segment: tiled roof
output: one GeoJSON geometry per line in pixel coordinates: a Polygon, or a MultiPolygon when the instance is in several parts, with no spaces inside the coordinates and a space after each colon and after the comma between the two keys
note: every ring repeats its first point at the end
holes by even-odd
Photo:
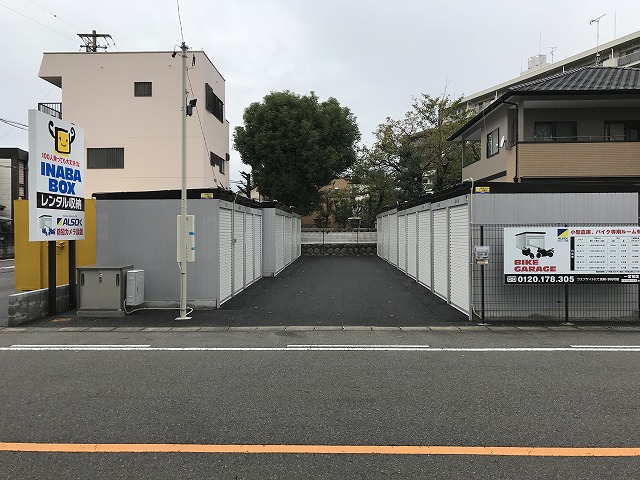
{"type": "Polygon", "coordinates": [[[640,69],[623,67],[614,67],[588,66],[565,72],[512,87],[507,92],[516,94],[540,92],[556,93],[567,92],[626,91],[640,91],[640,69]]]}

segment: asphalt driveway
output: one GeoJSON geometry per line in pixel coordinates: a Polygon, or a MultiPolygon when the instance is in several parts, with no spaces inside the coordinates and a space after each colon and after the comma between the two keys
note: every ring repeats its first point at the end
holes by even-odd
{"type": "Polygon", "coordinates": [[[77,317],[71,312],[42,320],[30,325],[47,327],[80,326],[98,327],[105,326],[205,326],[430,326],[461,325],[468,322],[467,316],[450,306],[444,301],[378,257],[373,256],[333,257],[301,257],[274,278],[263,278],[225,303],[217,310],[200,310],[193,312],[189,321],[176,322],[177,310],[146,310],[135,312],[123,318],[91,318],[77,317]]]}

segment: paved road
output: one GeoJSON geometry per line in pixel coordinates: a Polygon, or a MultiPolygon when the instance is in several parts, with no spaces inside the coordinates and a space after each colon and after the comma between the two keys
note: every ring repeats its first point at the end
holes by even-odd
{"type": "MultiPolygon", "coordinates": [[[[0,330],[0,405],[0,451],[3,478],[152,478],[156,479],[385,478],[637,478],[640,467],[640,417],[638,411],[640,332],[528,331],[501,329],[486,332],[316,331],[281,331],[175,333],[114,331],[102,333],[64,332],[42,329],[16,332],[0,330]],[[133,448],[158,449],[157,444],[238,450],[237,445],[275,445],[292,451],[295,445],[310,446],[315,453],[133,453],[133,448]],[[381,448],[395,445],[414,447],[436,446],[468,448],[453,455],[353,453],[353,445],[381,448]],[[603,454],[595,448],[635,449],[631,457],[569,457],[566,448],[591,448],[591,453],[603,454]],[[74,444],[77,449],[117,443],[125,453],[54,453],[63,444],[74,444]],[[108,349],[53,350],[49,347],[6,347],[36,345],[114,345],[108,349]],[[480,455],[467,447],[511,447],[512,455],[480,455]],[[19,442],[25,449],[37,441],[46,452],[14,452],[2,442],[19,442]],[[533,456],[541,446],[560,456],[533,456]],[[326,447],[337,445],[349,453],[327,453],[326,447]],[[603,351],[593,346],[615,347],[603,351]],[[369,346],[358,350],[347,345],[369,346]],[[128,351],[123,345],[139,345],[128,351]],[[523,452],[512,447],[530,447],[523,452]]],[[[585,456],[584,449],[572,453],[585,456]]]]}

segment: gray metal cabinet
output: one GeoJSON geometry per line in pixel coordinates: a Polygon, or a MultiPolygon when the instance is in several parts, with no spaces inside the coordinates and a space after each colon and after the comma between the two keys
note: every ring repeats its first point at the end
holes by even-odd
{"type": "Polygon", "coordinates": [[[86,266],[78,268],[79,310],[79,314],[83,311],[119,311],[124,310],[124,304],[126,284],[126,272],[132,269],[133,265],[121,265],[119,266],[86,266]]]}

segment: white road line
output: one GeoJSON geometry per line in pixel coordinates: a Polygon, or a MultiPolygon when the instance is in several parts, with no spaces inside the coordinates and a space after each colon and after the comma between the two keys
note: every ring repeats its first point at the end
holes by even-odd
{"type": "Polygon", "coordinates": [[[589,348],[596,348],[627,349],[635,349],[640,348],[640,346],[632,346],[610,345],[571,345],[572,348],[582,348],[580,349],[589,348]]]}
{"type": "Polygon", "coordinates": [[[15,266],[11,266],[7,267],[0,267],[0,271],[3,270],[15,270],[15,266]]]}
{"type": "Polygon", "coordinates": [[[311,344],[307,345],[303,344],[290,344],[286,347],[297,348],[350,348],[348,349],[357,348],[396,348],[400,349],[409,348],[429,348],[429,345],[401,345],[397,344],[391,345],[362,345],[358,344],[344,345],[322,344],[311,344]]]}
{"type": "Polygon", "coordinates": [[[602,346],[582,348],[568,347],[440,347],[415,347],[407,348],[385,347],[359,347],[337,348],[333,347],[323,348],[299,347],[295,346],[279,347],[160,347],[138,346],[116,346],[100,345],[92,346],[52,345],[48,346],[28,345],[15,345],[8,347],[0,347],[0,351],[104,351],[185,352],[292,352],[311,351],[316,352],[323,351],[330,352],[341,351],[404,352],[423,352],[427,353],[448,352],[458,353],[513,352],[574,352],[640,352],[640,347],[614,347],[602,346]]]}

